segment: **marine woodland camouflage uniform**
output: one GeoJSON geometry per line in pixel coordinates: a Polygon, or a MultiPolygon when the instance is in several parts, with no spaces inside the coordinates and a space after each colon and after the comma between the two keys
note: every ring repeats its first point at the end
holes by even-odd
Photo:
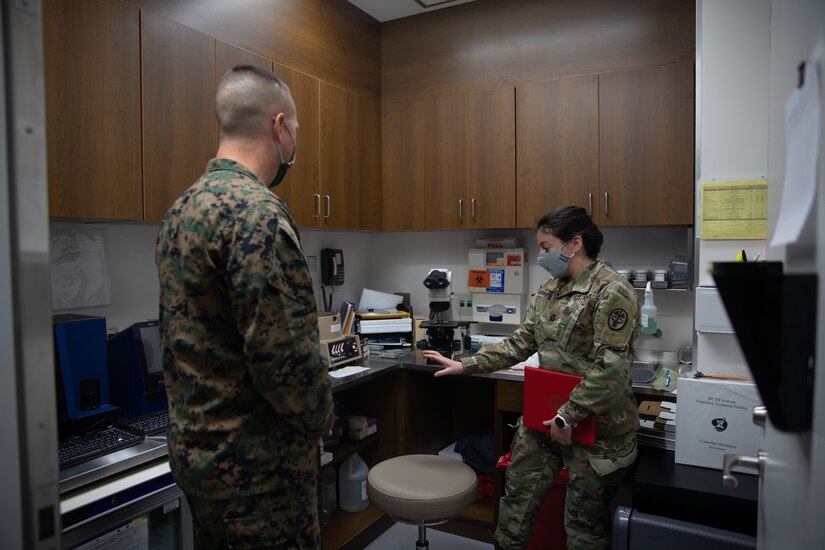
{"type": "Polygon", "coordinates": [[[519,425],[512,444],[512,462],[506,473],[505,497],[501,498],[496,543],[501,548],[526,548],[537,520],[540,507],[557,474],[565,466],[571,478],[567,487],[564,520],[570,549],[608,548],[610,539],[610,503],[625,472],[636,458],[636,431],[639,425],[638,412],[631,385],[632,354],[639,323],[639,309],[634,290],[624,278],[598,259],[577,279],[550,279],[542,285],[528,308],[523,322],[510,338],[462,360],[466,373],[490,372],[508,367],[538,351],[541,368],[584,376],[559,412],[568,422],[575,423],[592,414],[596,417],[596,445],[591,447],[574,442],[568,446],[556,443],[546,434],[519,425]]]}
{"type": "Polygon", "coordinates": [[[195,521],[196,548],[320,548],[316,483],[316,440],[332,426],[332,397],[326,367],[321,363],[315,296],[297,231],[285,204],[244,167],[231,160],[213,159],[204,175],[175,202],[161,224],[156,251],[160,285],[160,322],[164,370],[170,410],[169,446],[171,471],[188,498],[195,521]]]}

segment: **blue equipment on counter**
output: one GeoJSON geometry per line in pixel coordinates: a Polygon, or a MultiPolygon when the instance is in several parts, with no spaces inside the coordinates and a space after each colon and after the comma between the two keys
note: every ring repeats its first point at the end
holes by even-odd
{"type": "Polygon", "coordinates": [[[71,314],[53,316],[57,386],[58,414],[62,413],[75,420],[93,416],[101,413],[118,410],[110,402],[105,318],[101,317],[71,314]]]}
{"type": "Polygon", "coordinates": [[[121,410],[121,416],[131,418],[166,409],[167,405],[162,366],[158,320],[135,323],[112,337],[108,340],[109,360],[109,372],[113,401],[121,410]]]}

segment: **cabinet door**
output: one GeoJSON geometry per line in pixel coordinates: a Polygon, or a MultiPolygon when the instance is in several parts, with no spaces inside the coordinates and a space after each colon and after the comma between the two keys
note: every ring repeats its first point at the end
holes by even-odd
{"type": "Polygon", "coordinates": [[[692,62],[665,66],[613,72],[599,76],[600,150],[600,180],[602,224],[609,225],[692,224],[694,199],[694,66],[692,62]]]}
{"type": "Polygon", "coordinates": [[[140,84],[140,33],[138,9],[125,1],[90,0],[85,2],[53,1],[43,3],[43,25],[49,194],[49,212],[50,216],[130,220],[141,220],[143,216],[141,165],[140,84]]]}
{"type": "Polygon", "coordinates": [[[203,174],[208,162],[215,154],[217,143],[217,126],[214,114],[215,73],[215,39],[143,10],[142,15],[142,57],[144,216],[147,220],[160,220],[174,201],[203,174]]]}
{"type": "Polygon", "coordinates": [[[466,94],[436,98],[388,103],[383,106],[383,160],[384,230],[431,230],[461,228],[469,216],[469,204],[467,198],[467,105],[466,94]]]}
{"type": "Polygon", "coordinates": [[[318,227],[320,223],[320,212],[322,205],[320,194],[320,177],[319,173],[320,157],[320,117],[319,113],[320,97],[320,83],[318,79],[274,63],[274,72],[288,85],[296,107],[299,127],[296,138],[297,142],[296,162],[288,172],[286,177],[275,189],[275,193],[285,201],[297,225],[301,227],[318,227]]]}
{"type": "Polygon", "coordinates": [[[416,185],[424,185],[426,200],[426,214],[425,225],[413,229],[427,229],[432,230],[461,228],[470,215],[467,187],[467,98],[465,94],[423,100],[416,102],[415,119],[415,127],[423,161],[421,165],[420,178],[416,185]]]}
{"type": "Polygon", "coordinates": [[[215,85],[217,86],[225,72],[238,65],[254,65],[265,69],[271,72],[273,71],[273,62],[266,58],[244,49],[220,40],[216,40],[215,56],[215,85]]]}
{"type": "Polygon", "coordinates": [[[360,149],[359,137],[360,107],[359,96],[321,81],[320,100],[320,147],[321,155],[320,172],[322,203],[321,208],[322,227],[349,229],[358,228],[360,216],[360,188],[358,179],[359,173],[360,149]]]}
{"type": "Polygon", "coordinates": [[[468,93],[468,189],[469,211],[465,212],[466,228],[515,228],[515,199],[516,195],[515,172],[516,153],[515,144],[515,88],[504,88],[496,90],[468,93]]]}
{"type": "Polygon", "coordinates": [[[382,220],[381,139],[381,121],[380,102],[377,97],[362,95],[358,97],[360,105],[359,140],[360,159],[359,164],[360,172],[359,176],[360,190],[360,217],[359,228],[367,230],[382,230],[382,220]]]}
{"type": "Polygon", "coordinates": [[[425,189],[420,178],[420,171],[425,160],[417,128],[415,101],[402,101],[382,104],[382,186],[383,222],[382,226],[385,231],[405,231],[423,228],[425,224],[425,189]]]}
{"type": "Polygon", "coordinates": [[[599,149],[598,112],[598,81],[595,75],[527,84],[516,89],[517,169],[517,226],[531,229],[543,215],[556,207],[564,205],[577,205],[589,208],[598,191],[598,153],[599,149]]]}

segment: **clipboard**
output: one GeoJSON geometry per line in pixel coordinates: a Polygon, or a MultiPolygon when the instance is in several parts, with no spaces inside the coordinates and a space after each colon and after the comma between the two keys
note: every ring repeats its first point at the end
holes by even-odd
{"type": "MultiPolygon", "coordinates": [[[[525,427],[546,433],[551,433],[551,428],[544,426],[542,422],[554,418],[558,410],[568,399],[573,389],[583,377],[534,367],[524,367],[524,399],[523,422],[525,427]]],[[[580,421],[573,429],[572,440],[589,446],[595,445],[595,417],[592,415],[580,421]]]]}

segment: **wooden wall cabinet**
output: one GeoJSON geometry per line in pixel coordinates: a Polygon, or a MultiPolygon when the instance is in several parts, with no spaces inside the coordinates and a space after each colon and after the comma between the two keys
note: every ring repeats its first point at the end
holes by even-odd
{"type": "Polygon", "coordinates": [[[140,29],[138,8],[126,2],[107,0],[90,0],[85,2],[53,1],[43,3],[43,16],[49,205],[49,216],[127,220],[143,219],[142,176],[141,172],[140,29]]]}
{"type": "Polygon", "coordinates": [[[214,157],[217,146],[217,125],[214,113],[215,69],[215,39],[171,21],[144,11],[142,15],[142,36],[141,59],[143,70],[142,90],[143,106],[143,160],[144,220],[160,220],[175,200],[202,175],[209,160],[214,157]]]}
{"type": "Polygon", "coordinates": [[[298,227],[319,227],[321,202],[320,191],[320,80],[276,63],[273,70],[289,87],[296,107],[299,127],[296,138],[297,144],[296,161],[283,180],[274,190],[286,203],[298,227]]]}
{"type": "Polygon", "coordinates": [[[357,94],[322,81],[320,97],[320,147],[321,157],[320,176],[321,204],[320,219],[322,227],[345,229],[378,229],[380,221],[375,205],[381,204],[379,102],[377,98],[363,93],[357,94]]]}
{"type": "Polygon", "coordinates": [[[671,65],[613,72],[599,75],[599,152],[600,195],[599,219],[602,225],[691,225],[694,219],[694,63],[682,63],[671,65]]]}
{"type": "Polygon", "coordinates": [[[320,95],[320,143],[321,155],[320,178],[320,207],[319,218],[321,227],[331,227],[343,229],[357,229],[360,225],[361,194],[360,189],[360,142],[359,138],[361,125],[359,96],[325,82],[321,82],[320,95]]]}
{"type": "Polygon", "coordinates": [[[96,0],[88,2],[46,2],[44,22],[45,37],[50,216],[121,220],[160,220],[174,200],[202,174],[207,162],[214,154],[218,137],[213,105],[215,82],[215,39],[149,13],[140,14],[134,5],[118,0],[96,0]]]}
{"type": "Polygon", "coordinates": [[[417,134],[417,145],[420,150],[419,158],[423,160],[416,170],[417,180],[416,185],[423,186],[425,193],[424,209],[425,213],[425,226],[413,228],[434,230],[447,229],[454,229],[462,227],[467,206],[467,127],[466,96],[463,94],[425,100],[416,102],[414,118],[417,134]]]}
{"type": "Polygon", "coordinates": [[[381,106],[380,97],[363,94],[359,94],[359,165],[360,169],[359,180],[359,191],[360,195],[359,204],[360,218],[359,225],[360,229],[377,231],[382,229],[382,210],[383,192],[381,167],[382,157],[381,106]]]}
{"type": "Polygon", "coordinates": [[[466,228],[511,228],[516,226],[516,143],[515,88],[509,87],[468,93],[468,183],[469,217],[465,213],[466,228]]]}
{"type": "Polygon", "coordinates": [[[598,166],[599,139],[598,126],[598,78],[594,75],[534,83],[518,87],[516,91],[517,131],[517,163],[518,167],[517,192],[517,227],[533,228],[541,217],[555,207],[571,204],[586,207],[591,212],[593,197],[598,194],[599,179],[598,166]]]}
{"type": "Polygon", "coordinates": [[[255,65],[271,72],[273,71],[273,62],[266,58],[244,49],[220,40],[216,40],[215,49],[215,66],[214,71],[215,87],[219,82],[226,71],[238,65],[255,65]]]}
{"type": "Polygon", "coordinates": [[[382,143],[383,203],[382,214],[384,231],[401,231],[425,228],[425,215],[424,204],[426,193],[418,174],[424,161],[423,151],[419,143],[420,138],[417,126],[415,101],[403,101],[382,104],[382,143]]]}
{"type": "Polygon", "coordinates": [[[529,84],[517,88],[518,168],[518,227],[533,228],[542,215],[556,207],[569,204],[585,207],[599,226],[674,225],[693,223],[694,185],[693,124],[693,62],[629,70],[529,84]]]}
{"type": "Polygon", "coordinates": [[[160,220],[177,197],[199,177],[218,148],[218,132],[214,112],[214,89],[225,71],[238,64],[254,64],[275,72],[289,85],[298,113],[296,162],[276,191],[286,202],[298,226],[377,230],[381,228],[380,107],[378,97],[346,91],[274,62],[259,55],[148,12],[141,13],[127,2],[96,0],[92,3],[50,2],[46,26],[51,216],[135,220],[160,220]]]}
{"type": "Polygon", "coordinates": [[[384,230],[426,230],[513,227],[515,223],[515,108],[513,87],[493,90],[384,104],[383,122],[384,210],[384,230]]]}
{"type": "Polygon", "coordinates": [[[285,200],[298,225],[304,227],[351,229],[380,229],[379,211],[375,207],[381,200],[380,178],[379,101],[369,95],[353,93],[306,75],[276,64],[275,71],[290,87],[298,112],[299,125],[296,163],[276,191],[285,200]]]}

